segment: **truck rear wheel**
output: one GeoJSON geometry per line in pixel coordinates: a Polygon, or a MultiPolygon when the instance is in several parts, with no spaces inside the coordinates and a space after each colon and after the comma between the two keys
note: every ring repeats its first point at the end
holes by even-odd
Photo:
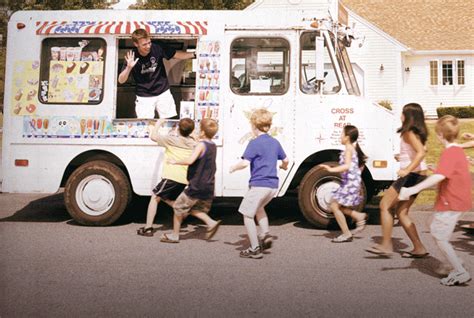
{"type": "Polygon", "coordinates": [[[124,211],[131,198],[131,186],[124,172],[114,164],[101,160],[96,160],[84,164],[77,168],[71,175],[66,183],[64,197],[66,208],[74,220],[83,225],[109,225],[116,221],[124,211]]]}
{"type": "MultiPolygon", "coordinates": [[[[331,173],[324,169],[318,165],[309,170],[304,177],[301,182],[298,193],[298,200],[300,208],[305,218],[312,224],[319,228],[327,228],[329,224],[334,217],[332,212],[330,209],[331,195],[333,190],[337,189],[341,183],[341,177],[339,173],[331,173]]],[[[360,205],[353,208],[360,211],[366,203],[366,190],[363,184],[361,192],[363,199],[360,205]]],[[[325,164],[333,166],[338,164],[335,162],[326,162],[325,164]]]]}

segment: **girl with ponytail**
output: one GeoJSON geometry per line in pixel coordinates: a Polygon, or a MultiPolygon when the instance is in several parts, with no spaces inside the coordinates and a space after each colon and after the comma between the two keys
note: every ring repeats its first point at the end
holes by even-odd
{"type": "Polygon", "coordinates": [[[366,161],[366,157],[357,142],[359,133],[357,127],[350,125],[344,127],[341,136],[341,142],[346,148],[341,152],[339,160],[339,166],[333,167],[326,165],[320,165],[329,172],[334,173],[342,173],[342,183],[340,187],[332,193],[332,201],[330,205],[331,209],[342,232],[343,233],[331,241],[336,243],[349,242],[353,240],[353,234],[361,232],[365,227],[367,219],[367,214],[352,210],[350,207],[359,205],[362,199],[361,194],[361,188],[362,184],[361,173],[366,161]],[[356,229],[351,234],[346,221],[345,215],[349,216],[356,222],[356,229]]]}

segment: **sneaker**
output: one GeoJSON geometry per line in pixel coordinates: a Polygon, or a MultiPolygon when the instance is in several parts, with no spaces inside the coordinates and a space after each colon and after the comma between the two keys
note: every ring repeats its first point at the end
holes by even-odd
{"type": "Polygon", "coordinates": [[[471,278],[468,272],[459,272],[453,271],[446,277],[440,280],[440,283],[446,286],[451,286],[463,284],[468,282],[472,279],[471,278]]]}
{"type": "Polygon", "coordinates": [[[263,257],[263,254],[260,247],[261,246],[257,246],[254,251],[250,246],[248,249],[247,249],[240,252],[240,257],[247,258],[259,259],[263,257]]]}
{"type": "Polygon", "coordinates": [[[272,236],[268,233],[266,233],[263,237],[259,237],[260,242],[262,249],[262,250],[266,250],[271,248],[272,246],[273,240],[272,236]]]}

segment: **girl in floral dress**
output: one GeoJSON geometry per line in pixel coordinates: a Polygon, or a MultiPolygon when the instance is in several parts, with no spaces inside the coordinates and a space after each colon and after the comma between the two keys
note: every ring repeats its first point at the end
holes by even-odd
{"type": "Polygon", "coordinates": [[[333,167],[326,165],[320,165],[329,172],[334,173],[342,173],[342,183],[340,187],[333,192],[332,201],[330,205],[331,209],[342,232],[342,234],[332,240],[332,242],[339,243],[352,241],[353,236],[348,227],[345,215],[350,216],[356,223],[355,233],[362,231],[365,227],[367,218],[367,214],[352,210],[350,207],[358,205],[362,200],[360,192],[361,190],[361,170],[365,163],[366,157],[360,148],[357,142],[358,136],[358,129],[354,126],[348,125],[344,127],[341,136],[341,142],[346,148],[340,153],[339,166],[333,167]]]}

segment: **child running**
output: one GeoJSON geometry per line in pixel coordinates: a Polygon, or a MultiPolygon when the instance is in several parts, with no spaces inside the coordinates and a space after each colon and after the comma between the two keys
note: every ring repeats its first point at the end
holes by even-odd
{"type": "Polygon", "coordinates": [[[396,206],[396,213],[403,228],[407,234],[413,245],[413,250],[403,252],[401,256],[405,258],[422,258],[427,256],[428,254],[420,239],[415,225],[408,215],[409,209],[417,196],[412,196],[409,200],[398,203],[398,194],[401,187],[409,187],[417,184],[426,178],[427,166],[424,160],[425,154],[425,145],[427,140],[428,132],[425,122],[423,109],[419,104],[411,103],[404,106],[401,116],[402,126],[397,132],[401,134],[400,143],[400,153],[396,157],[400,164],[400,169],[397,173],[399,177],[390,187],[385,193],[380,203],[380,212],[383,238],[380,245],[376,245],[366,249],[366,251],[380,256],[389,257],[393,254],[392,236],[393,224],[393,217],[390,212],[390,208],[396,206]]]}
{"type": "Polygon", "coordinates": [[[178,135],[160,135],[159,130],[165,120],[158,120],[155,125],[150,135],[150,139],[156,142],[158,146],[165,147],[165,158],[162,175],[162,179],[152,191],[152,196],[151,196],[147,211],[146,225],[137,230],[138,235],[150,237],[154,235],[153,223],[157,212],[157,206],[161,200],[171,206],[178,196],[184,189],[187,183],[186,175],[187,173],[187,166],[173,166],[166,162],[166,159],[180,160],[189,157],[196,145],[196,141],[190,136],[193,131],[195,126],[194,121],[188,118],[182,118],[178,124],[178,135]]]}
{"type": "Polygon", "coordinates": [[[249,183],[249,189],[245,195],[238,211],[243,215],[244,223],[249,238],[250,244],[249,248],[240,252],[240,257],[258,259],[263,257],[262,249],[269,249],[272,245],[272,237],[269,232],[269,221],[264,208],[276,195],[279,183],[279,179],[277,175],[277,161],[282,160],[280,168],[286,170],[289,162],[285,153],[280,143],[274,138],[267,134],[272,124],[272,113],[265,109],[258,109],[252,113],[250,120],[252,129],[255,139],[250,141],[245,150],[241,161],[230,167],[229,173],[246,168],[250,165],[251,175],[249,183]],[[254,219],[256,217],[261,232],[257,236],[257,228],[254,219]],[[261,242],[259,245],[259,238],[261,242]]]}
{"type": "Polygon", "coordinates": [[[353,236],[348,227],[345,215],[350,216],[356,223],[356,227],[353,233],[359,233],[365,228],[368,214],[359,212],[348,208],[360,204],[361,200],[361,169],[365,166],[366,157],[357,142],[359,133],[357,127],[350,125],[346,125],[341,134],[341,142],[346,148],[341,152],[339,160],[339,166],[333,167],[324,164],[320,166],[332,173],[342,173],[342,183],[340,187],[333,192],[332,201],[330,204],[331,209],[342,232],[343,233],[331,241],[335,243],[352,242],[353,236]]]}
{"type": "Polygon", "coordinates": [[[459,124],[457,118],[447,114],[439,119],[435,127],[435,131],[439,140],[445,147],[441,155],[438,166],[433,175],[429,176],[426,180],[412,187],[402,187],[399,196],[399,200],[407,200],[413,195],[438,183],[439,185],[435,206],[435,211],[430,227],[431,233],[440,249],[453,269],[446,278],[441,279],[441,284],[448,286],[463,284],[471,280],[470,276],[466,269],[463,265],[461,260],[456,254],[449,240],[453,233],[457,222],[464,212],[469,211],[472,207],[472,199],[471,195],[472,183],[469,171],[469,165],[465,154],[462,148],[454,142],[459,133],[459,124]]]}
{"type": "Polygon", "coordinates": [[[218,130],[218,125],[216,121],[212,119],[206,118],[201,120],[200,127],[200,141],[189,158],[178,160],[172,158],[167,161],[171,164],[189,166],[187,174],[188,185],[175,201],[174,206],[173,233],[164,233],[161,237],[161,242],[170,243],[179,243],[179,235],[182,221],[190,214],[200,219],[207,225],[208,229],[206,235],[206,239],[211,239],[215,234],[222,220],[214,221],[208,214],[211,207],[214,195],[216,164],[216,146],[212,139],[216,134],[218,130]]]}

